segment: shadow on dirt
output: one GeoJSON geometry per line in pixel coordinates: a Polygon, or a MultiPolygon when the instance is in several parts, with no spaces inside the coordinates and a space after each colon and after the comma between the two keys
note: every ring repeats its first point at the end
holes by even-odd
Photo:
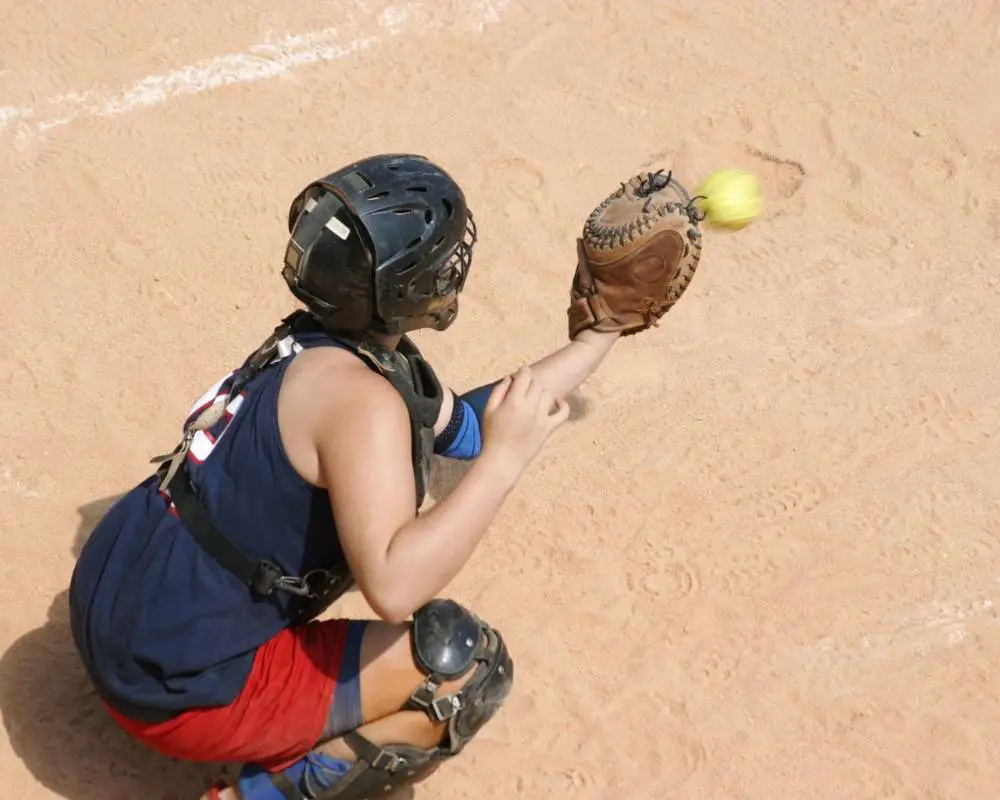
{"type": "MultiPolygon", "coordinates": [[[[20,638],[0,657],[0,707],[11,748],[40,783],[54,793],[69,800],[129,800],[133,798],[196,800],[214,780],[232,770],[219,765],[184,764],[152,752],[120,730],[105,712],[91,686],[76,651],[69,626],[68,591],[61,592],[51,601],[46,624],[20,638]]],[[[80,520],[74,541],[75,557],[93,528],[118,497],[108,497],[79,508],[80,520]]]]}
{"type": "MultiPolygon", "coordinates": [[[[140,797],[161,800],[197,800],[217,778],[234,779],[238,764],[197,764],[164,757],[132,739],[114,723],[98,700],[76,651],[69,626],[68,588],[52,599],[46,624],[15,641],[0,657],[0,710],[11,748],[41,785],[66,800],[133,800],[140,797]]],[[[95,501],[78,509],[80,518],[73,545],[75,559],[100,519],[121,496],[112,496],[95,501]]],[[[437,458],[432,492],[447,494],[468,467],[463,463],[437,458]]],[[[413,800],[417,788],[411,785],[386,796],[386,800],[413,800]]]]}

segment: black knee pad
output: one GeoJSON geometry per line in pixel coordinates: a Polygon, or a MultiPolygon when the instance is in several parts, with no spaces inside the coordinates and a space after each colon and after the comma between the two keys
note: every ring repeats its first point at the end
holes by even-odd
{"type": "Polygon", "coordinates": [[[459,753],[467,743],[496,713],[508,695],[513,681],[513,663],[500,634],[469,611],[453,601],[437,598],[415,612],[411,639],[414,661],[427,678],[411,695],[401,710],[421,710],[434,720],[448,723],[448,733],[440,746],[426,750],[400,745],[377,746],[356,732],[348,733],[343,739],[358,759],[347,774],[337,779],[329,789],[309,795],[311,800],[370,800],[421,778],[441,763],[459,753]],[[467,675],[471,671],[472,675],[459,692],[437,696],[442,683],[467,675]]]}
{"type": "Polygon", "coordinates": [[[435,721],[448,722],[448,739],[446,746],[451,755],[457,754],[474,735],[494,716],[509,694],[514,678],[513,663],[501,635],[471,612],[452,600],[435,599],[420,608],[414,615],[412,638],[412,652],[417,666],[427,677],[425,682],[413,692],[403,708],[422,710],[435,721]],[[472,675],[459,691],[448,695],[436,696],[442,683],[463,677],[471,671],[472,675]]]}

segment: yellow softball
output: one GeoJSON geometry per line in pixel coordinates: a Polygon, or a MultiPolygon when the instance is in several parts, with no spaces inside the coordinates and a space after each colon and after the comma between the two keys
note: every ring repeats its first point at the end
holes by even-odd
{"type": "Polygon", "coordinates": [[[714,226],[737,230],[744,228],[757,218],[762,212],[762,198],[757,180],[751,173],[738,169],[723,169],[714,172],[704,179],[695,191],[697,207],[705,214],[706,222],[714,226]]]}

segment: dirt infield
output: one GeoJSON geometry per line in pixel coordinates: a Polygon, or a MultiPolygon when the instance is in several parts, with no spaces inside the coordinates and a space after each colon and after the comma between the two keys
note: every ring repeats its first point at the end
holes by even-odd
{"type": "MultiPolygon", "coordinates": [[[[575,402],[576,419],[554,438],[450,593],[504,631],[518,668],[510,703],[463,755],[416,789],[417,800],[888,800],[995,800],[1000,786],[1000,541],[997,354],[1000,293],[1000,12],[995,2],[693,3],[488,0],[145,4],[88,0],[56,6],[0,0],[0,241],[7,271],[0,289],[7,343],[0,355],[0,753],[6,796],[18,800],[196,798],[218,770],[174,764],[134,745],[101,714],[71,645],[65,593],[77,550],[108,503],[147,474],[151,457],[172,448],[190,402],[255,346],[294,304],[280,277],[288,202],[305,182],[357,157],[387,150],[426,153],[462,182],[479,225],[480,242],[457,324],[445,334],[418,334],[417,341],[452,387],[471,387],[546,353],[563,340],[575,237],[587,212],[619,181],[644,168],[670,167],[688,186],[718,167],[752,169],[765,190],[767,217],[739,234],[708,233],[700,273],[657,330],[623,341],[575,402]]],[[[433,491],[439,498],[455,475],[443,466],[433,491]]],[[[366,611],[356,595],[335,610],[366,611]]]]}

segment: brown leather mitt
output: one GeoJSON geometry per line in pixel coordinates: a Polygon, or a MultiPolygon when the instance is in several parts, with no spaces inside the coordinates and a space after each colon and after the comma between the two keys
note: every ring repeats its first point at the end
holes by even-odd
{"type": "Polygon", "coordinates": [[[572,284],[568,316],[569,335],[571,339],[585,329],[632,335],[655,325],[678,300],[691,281],[698,266],[702,249],[700,225],[703,217],[684,188],[668,173],[661,171],[635,176],[602,202],[588,217],[578,242],[578,263],[572,284]]]}

